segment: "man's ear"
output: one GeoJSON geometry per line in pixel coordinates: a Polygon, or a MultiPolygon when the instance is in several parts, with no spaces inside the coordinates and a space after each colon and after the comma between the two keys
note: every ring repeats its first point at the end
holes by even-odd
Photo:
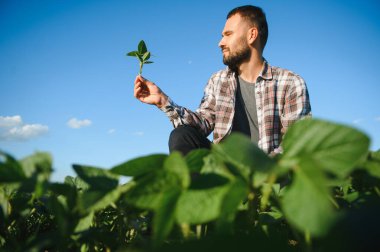
{"type": "Polygon", "coordinates": [[[248,43],[252,45],[257,39],[258,35],[258,29],[255,27],[251,27],[248,31],[247,37],[248,41],[248,43]]]}

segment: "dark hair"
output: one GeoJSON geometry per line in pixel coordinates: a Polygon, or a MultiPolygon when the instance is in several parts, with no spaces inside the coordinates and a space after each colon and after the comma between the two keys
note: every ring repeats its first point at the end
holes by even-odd
{"type": "Polygon", "coordinates": [[[265,14],[261,8],[259,7],[254,6],[250,5],[247,5],[243,6],[237,7],[230,11],[227,16],[227,19],[236,14],[238,14],[243,18],[247,20],[258,29],[260,41],[262,46],[262,48],[260,49],[264,50],[268,37],[268,25],[267,23],[265,14]]]}

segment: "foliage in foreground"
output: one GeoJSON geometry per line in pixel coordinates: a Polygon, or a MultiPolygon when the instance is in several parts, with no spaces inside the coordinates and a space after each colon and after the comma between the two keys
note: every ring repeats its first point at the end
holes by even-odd
{"type": "Polygon", "coordinates": [[[110,169],[104,169],[82,165],[72,165],[78,177],[66,177],[64,183],[49,182],[49,178],[52,171],[52,159],[48,153],[37,153],[18,161],[4,152],[0,152],[0,250],[9,251],[221,251],[239,250],[247,247],[258,250],[283,251],[367,251],[379,245],[380,203],[380,151],[374,152],[369,151],[369,138],[356,129],[320,120],[302,120],[290,128],[283,142],[283,154],[270,158],[242,135],[231,135],[223,144],[214,145],[211,150],[197,150],[184,157],[178,153],[149,155],[131,160],[110,169]],[[119,176],[133,177],[128,183],[120,185],[119,176]]]}

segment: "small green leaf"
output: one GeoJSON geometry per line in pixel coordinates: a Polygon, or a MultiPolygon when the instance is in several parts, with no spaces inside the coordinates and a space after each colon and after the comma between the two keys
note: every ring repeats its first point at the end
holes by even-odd
{"type": "Polygon", "coordinates": [[[150,53],[148,50],[147,52],[143,54],[142,58],[145,64],[146,60],[148,60],[150,57],[150,53]]]}
{"type": "Polygon", "coordinates": [[[147,52],[147,48],[145,42],[142,40],[141,40],[138,45],[138,51],[140,55],[142,55],[146,53],[147,52]]]}
{"type": "Polygon", "coordinates": [[[127,52],[127,56],[137,57],[139,53],[138,51],[132,51],[128,53],[127,52]]]}
{"type": "Polygon", "coordinates": [[[138,45],[138,50],[127,53],[127,56],[131,56],[135,57],[139,60],[140,64],[139,71],[140,76],[142,73],[143,65],[146,64],[150,64],[154,62],[147,60],[150,58],[151,54],[147,49],[145,42],[142,40],[141,40],[138,45]]]}

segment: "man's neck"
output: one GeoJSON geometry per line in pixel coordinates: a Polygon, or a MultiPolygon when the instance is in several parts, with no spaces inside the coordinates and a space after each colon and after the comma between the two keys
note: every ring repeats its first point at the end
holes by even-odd
{"type": "Polygon", "coordinates": [[[238,71],[240,77],[246,81],[248,82],[255,83],[262,70],[264,63],[264,61],[261,55],[257,55],[252,57],[250,57],[252,58],[248,61],[241,64],[238,71]]]}

